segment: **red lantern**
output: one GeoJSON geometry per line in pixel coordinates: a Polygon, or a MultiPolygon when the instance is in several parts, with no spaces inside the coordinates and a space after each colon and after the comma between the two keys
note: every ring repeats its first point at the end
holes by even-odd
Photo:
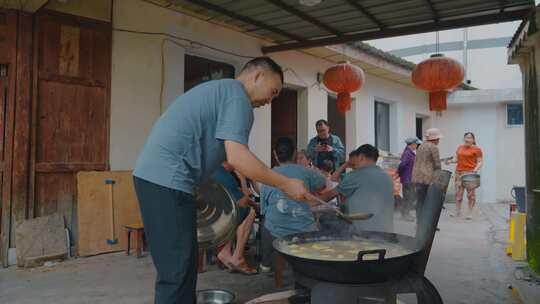
{"type": "Polygon", "coordinates": [[[363,70],[356,66],[346,63],[341,63],[326,70],[323,77],[323,83],[328,89],[338,94],[337,103],[337,111],[343,114],[351,109],[352,101],[351,93],[358,91],[363,85],[365,81],[365,76],[363,70]]]}
{"type": "Polygon", "coordinates": [[[447,109],[447,104],[446,100],[448,91],[456,87],[461,84],[464,78],[464,68],[459,62],[453,59],[446,57],[441,54],[434,54],[428,59],[423,61],[416,66],[412,73],[412,81],[416,87],[429,92],[429,99],[430,111],[435,111],[440,112],[447,109]]]}

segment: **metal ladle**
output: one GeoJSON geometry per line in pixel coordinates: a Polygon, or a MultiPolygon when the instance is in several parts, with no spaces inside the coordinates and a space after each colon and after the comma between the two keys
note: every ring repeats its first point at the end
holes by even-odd
{"type": "Polygon", "coordinates": [[[307,194],[306,197],[308,200],[312,200],[329,207],[335,211],[337,216],[341,218],[350,224],[352,224],[352,221],[362,220],[366,220],[371,218],[372,216],[373,218],[373,213],[357,213],[345,214],[338,209],[334,208],[331,204],[311,194],[307,194]]]}

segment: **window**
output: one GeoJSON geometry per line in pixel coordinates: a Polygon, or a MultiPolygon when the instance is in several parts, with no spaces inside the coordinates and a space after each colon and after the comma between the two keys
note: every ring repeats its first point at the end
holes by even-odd
{"type": "Polygon", "coordinates": [[[524,121],[523,108],[523,104],[507,104],[506,113],[507,111],[507,126],[511,127],[514,126],[518,126],[523,125],[524,121]]]}
{"type": "Polygon", "coordinates": [[[201,57],[186,55],[185,58],[185,74],[184,91],[187,91],[197,85],[207,81],[225,78],[234,78],[235,70],[232,65],[207,59],[201,57]]]}
{"type": "Polygon", "coordinates": [[[376,101],[375,104],[375,146],[379,149],[385,151],[390,151],[390,106],[389,104],[376,101]]]}

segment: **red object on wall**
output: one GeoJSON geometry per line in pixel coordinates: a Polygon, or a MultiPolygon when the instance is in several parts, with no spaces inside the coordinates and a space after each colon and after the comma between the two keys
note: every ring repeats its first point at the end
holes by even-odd
{"type": "Polygon", "coordinates": [[[447,109],[447,94],[449,90],[453,89],[463,82],[464,76],[464,68],[459,62],[451,58],[446,57],[441,54],[434,54],[430,58],[419,63],[412,72],[412,81],[416,87],[429,92],[429,99],[430,111],[435,111],[440,112],[447,109]]]}
{"type": "Polygon", "coordinates": [[[365,81],[365,76],[363,70],[357,66],[346,63],[340,63],[326,70],[323,77],[323,83],[328,89],[338,94],[337,103],[337,108],[339,112],[344,114],[351,109],[352,101],[351,93],[358,91],[363,85],[365,81]]]}

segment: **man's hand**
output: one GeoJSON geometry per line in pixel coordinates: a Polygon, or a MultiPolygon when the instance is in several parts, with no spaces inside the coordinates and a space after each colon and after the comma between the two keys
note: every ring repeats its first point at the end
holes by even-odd
{"type": "Polygon", "coordinates": [[[328,145],[325,145],[324,147],[324,151],[327,152],[332,152],[334,150],[332,146],[328,145]]]}
{"type": "Polygon", "coordinates": [[[319,153],[319,152],[323,152],[327,150],[326,149],[325,146],[321,145],[322,144],[317,144],[315,147],[315,151],[319,153]]]}
{"type": "Polygon", "coordinates": [[[284,184],[280,186],[280,190],[281,190],[291,198],[295,200],[305,200],[306,194],[309,193],[305,186],[303,181],[298,179],[288,179],[288,181],[284,184]]]}

